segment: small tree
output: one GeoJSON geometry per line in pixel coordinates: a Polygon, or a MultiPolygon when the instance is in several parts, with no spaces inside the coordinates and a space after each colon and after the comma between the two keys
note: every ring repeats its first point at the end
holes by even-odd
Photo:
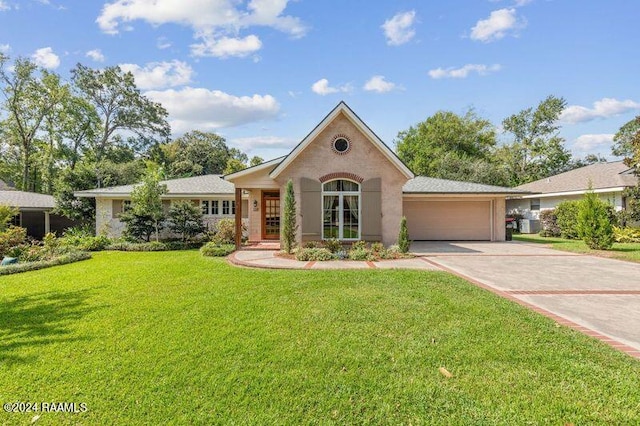
{"type": "Polygon", "coordinates": [[[166,193],[167,189],[166,185],[160,183],[161,173],[157,166],[150,165],[145,175],[141,184],[135,186],[131,194],[132,208],[132,214],[141,217],[148,217],[153,224],[156,242],[159,240],[159,231],[165,216],[162,204],[161,195],[166,193]]]}
{"type": "Polygon", "coordinates": [[[398,244],[400,252],[405,253],[409,252],[410,242],[408,232],[406,217],[403,216],[400,223],[400,229],[398,239],[398,244]]]}
{"type": "Polygon", "coordinates": [[[580,203],[577,220],[578,222],[577,228],[580,236],[591,249],[605,250],[612,247],[614,240],[614,234],[608,210],[607,203],[599,199],[594,192],[590,189],[580,203]]]}
{"type": "Polygon", "coordinates": [[[286,191],[285,195],[283,217],[282,236],[283,248],[286,253],[290,254],[294,248],[297,229],[296,210],[296,203],[292,180],[290,178],[286,185],[286,191]]]}
{"type": "Polygon", "coordinates": [[[181,239],[183,242],[190,239],[198,234],[203,232],[205,228],[203,222],[202,210],[189,201],[179,201],[172,204],[168,214],[169,218],[169,228],[174,232],[181,235],[181,239]]]}

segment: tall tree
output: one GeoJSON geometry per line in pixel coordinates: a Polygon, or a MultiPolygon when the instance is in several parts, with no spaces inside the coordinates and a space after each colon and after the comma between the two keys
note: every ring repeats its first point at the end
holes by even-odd
{"type": "Polygon", "coordinates": [[[162,145],[160,149],[160,153],[156,161],[163,163],[169,169],[172,176],[181,177],[195,176],[209,174],[221,174],[224,170],[231,154],[224,138],[214,133],[198,131],[194,130],[167,144],[162,145]]]}
{"type": "MultiPolygon", "coordinates": [[[[108,67],[102,70],[92,69],[78,63],[72,71],[72,81],[83,97],[95,107],[101,122],[100,134],[95,139],[91,145],[97,162],[102,161],[111,147],[115,144],[123,144],[137,148],[138,143],[142,142],[142,148],[147,148],[155,140],[165,141],[171,132],[167,121],[168,113],[161,105],[150,100],[140,93],[130,72],[124,72],[118,67],[108,67]],[[122,138],[119,132],[133,133],[137,138],[122,138]]],[[[98,187],[102,183],[99,176],[98,187]]]]}
{"type": "Polygon", "coordinates": [[[629,166],[640,164],[640,152],[637,151],[640,149],[640,117],[639,115],[622,126],[614,136],[613,140],[614,144],[612,148],[612,154],[616,156],[624,156],[629,166]],[[637,156],[635,162],[633,160],[633,156],[637,156]]]}
{"type": "Polygon", "coordinates": [[[35,183],[32,173],[33,157],[37,149],[36,140],[46,117],[59,102],[59,76],[39,68],[29,59],[19,58],[15,61],[11,70],[7,69],[8,57],[0,54],[0,75],[1,89],[5,99],[4,106],[6,117],[2,124],[3,134],[17,149],[20,155],[21,169],[21,175],[19,187],[24,190],[36,190],[35,183]]]}
{"type": "Polygon", "coordinates": [[[265,160],[261,157],[257,156],[253,156],[250,160],[249,165],[251,167],[259,165],[263,163],[264,161],[265,160]]]}
{"type": "Polygon", "coordinates": [[[478,116],[473,110],[469,110],[462,116],[449,111],[439,111],[422,122],[404,131],[399,132],[396,141],[397,154],[415,173],[432,177],[473,181],[492,184],[501,184],[503,179],[498,168],[491,160],[491,153],[496,143],[496,132],[494,127],[489,121],[478,116]],[[468,173],[476,170],[480,173],[468,173]]]}
{"type": "Polygon", "coordinates": [[[612,149],[614,155],[624,156],[624,162],[628,167],[632,168],[639,180],[636,186],[625,189],[623,194],[626,198],[626,210],[629,218],[634,221],[640,221],[640,115],[621,127],[614,137],[615,144],[612,149]]]}
{"type": "Polygon", "coordinates": [[[549,96],[534,108],[530,107],[503,120],[502,125],[505,132],[512,135],[512,142],[504,146],[498,151],[498,157],[508,170],[511,185],[518,185],[539,179],[565,171],[572,168],[571,153],[563,146],[564,140],[558,134],[560,127],[558,123],[560,115],[566,106],[566,100],[553,96],[549,96]]]}

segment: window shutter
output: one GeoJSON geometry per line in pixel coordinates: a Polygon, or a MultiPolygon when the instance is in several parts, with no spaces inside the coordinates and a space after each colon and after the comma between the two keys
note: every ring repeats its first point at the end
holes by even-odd
{"type": "Polygon", "coordinates": [[[123,211],[123,200],[112,200],[112,218],[119,218],[120,215],[123,211]]]}
{"type": "Polygon", "coordinates": [[[382,241],[382,229],[381,221],[382,217],[381,204],[381,178],[375,178],[363,182],[361,186],[361,193],[362,203],[361,214],[362,218],[361,239],[367,241],[382,241]]]}
{"type": "Polygon", "coordinates": [[[302,226],[302,234],[303,240],[317,240],[321,239],[321,183],[316,180],[305,178],[301,178],[300,186],[301,188],[301,204],[302,226]]]}

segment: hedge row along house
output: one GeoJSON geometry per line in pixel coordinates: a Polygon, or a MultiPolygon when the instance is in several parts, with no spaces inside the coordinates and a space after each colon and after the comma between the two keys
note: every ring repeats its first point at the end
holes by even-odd
{"type": "MultiPolygon", "coordinates": [[[[281,208],[286,182],[292,179],[297,203],[297,242],[335,238],[346,242],[359,240],[380,241],[387,245],[396,244],[402,215],[407,217],[410,240],[460,240],[505,241],[505,201],[507,196],[529,194],[524,190],[416,176],[395,154],[344,102],[340,102],[288,155],[224,176],[212,175],[165,181],[169,192],[162,197],[168,209],[172,200],[189,199],[200,205],[209,224],[224,217],[235,217],[238,230],[245,221],[249,242],[280,240],[281,208]]],[[[113,236],[119,236],[123,227],[117,216],[128,206],[132,185],[76,192],[77,197],[96,197],[96,230],[113,236]]]]}

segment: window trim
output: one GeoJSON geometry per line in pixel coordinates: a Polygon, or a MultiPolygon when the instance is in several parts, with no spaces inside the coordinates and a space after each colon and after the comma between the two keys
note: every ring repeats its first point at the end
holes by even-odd
{"type": "Polygon", "coordinates": [[[338,207],[339,211],[338,222],[338,235],[337,239],[341,241],[357,241],[361,239],[362,231],[362,188],[360,182],[345,178],[338,178],[323,182],[321,188],[321,201],[320,203],[321,213],[320,217],[321,221],[321,237],[323,241],[334,237],[325,238],[325,223],[324,216],[325,212],[324,205],[324,196],[338,196],[338,207]],[[357,196],[358,204],[358,232],[356,238],[344,238],[344,196],[357,196]],[[357,185],[358,191],[325,191],[325,185],[338,180],[351,182],[357,185]]]}

